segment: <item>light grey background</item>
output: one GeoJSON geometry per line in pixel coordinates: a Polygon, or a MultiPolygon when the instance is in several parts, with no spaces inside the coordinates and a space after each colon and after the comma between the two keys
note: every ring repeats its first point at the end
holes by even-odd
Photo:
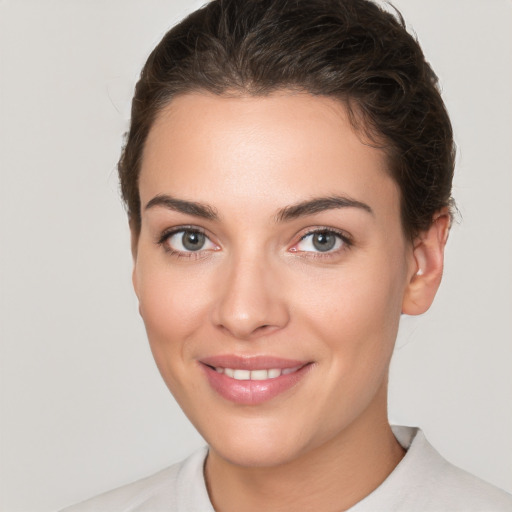
{"type": "MultiPolygon", "coordinates": [[[[151,49],[170,26],[203,2],[187,0],[0,0],[0,235],[1,417],[0,490],[2,511],[50,511],[143,476],[184,457],[202,442],[165,389],[152,360],[130,282],[131,264],[127,225],[119,198],[115,166],[129,114],[130,95],[139,70],[151,49]]],[[[404,318],[392,368],[390,416],[393,422],[422,426],[435,446],[451,461],[512,492],[512,149],[512,29],[512,2],[508,0],[396,0],[440,77],[459,147],[455,193],[464,221],[454,227],[448,247],[444,282],[432,310],[421,318],[404,318]]]]}

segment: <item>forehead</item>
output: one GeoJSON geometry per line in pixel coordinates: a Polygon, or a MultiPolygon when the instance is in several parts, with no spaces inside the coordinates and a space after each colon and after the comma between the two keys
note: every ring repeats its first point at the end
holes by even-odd
{"type": "Polygon", "coordinates": [[[387,158],[382,150],[365,144],[359,134],[354,131],[342,102],[332,98],[283,91],[262,97],[246,96],[220,96],[204,93],[190,93],[178,97],[162,110],[149,133],[144,152],[139,183],[142,205],[156,195],[165,193],[221,206],[250,208],[254,201],[258,199],[260,209],[265,205],[275,209],[309,197],[342,194],[357,200],[371,201],[378,210],[381,206],[398,213],[399,194],[394,182],[387,171],[387,158]]]}

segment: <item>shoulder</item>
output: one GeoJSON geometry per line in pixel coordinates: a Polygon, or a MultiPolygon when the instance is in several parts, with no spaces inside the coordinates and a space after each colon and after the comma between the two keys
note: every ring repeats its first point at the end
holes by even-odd
{"type": "Polygon", "coordinates": [[[407,451],[402,461],[381,485],[371,494],[353,508],[353,512],[364,512],[372,510],[393,511],[439,512],[461,510],[466,512],[501,511],[512,512],[512,495],[478,478],[448,462],[431,446],[420,429],[407,427],[394,427],[393,431],[398,440],[407,451]]]}
{"type": "Polygon", "coordinates": [[[181,462],[171,466],[150,476],[110,491],[73,506],[64,509],[60,512],[140,512],[149,511],[154,512],[166,510],[209,510],[210,505],[203,476],[203,467],[207,452],[206,446],[181,462]]]}

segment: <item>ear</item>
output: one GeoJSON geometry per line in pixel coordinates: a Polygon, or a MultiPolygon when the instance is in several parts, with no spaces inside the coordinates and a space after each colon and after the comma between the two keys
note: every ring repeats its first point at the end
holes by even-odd
{"type": "Polygon", "coordinates": [[[132,281],[133,286],[136,294],[138,297],[138,291],[136,275],[138,245],[140,234],[140,227],[134,220],[130,218],[129,223],[130,233],[131,251],[133,260],[132,281]]]}
{"type": "Polygon", "coordinates": [[[418,315],[427,311],[431,305],[441,282],[444,262],[444,250],[448,237],[451,221],[449,209],[445,208],[437,212],[429,229],[420,233],[413,243],[413,263],[404,296],[402,306],[402,312],[409,315],[418,315]]]}

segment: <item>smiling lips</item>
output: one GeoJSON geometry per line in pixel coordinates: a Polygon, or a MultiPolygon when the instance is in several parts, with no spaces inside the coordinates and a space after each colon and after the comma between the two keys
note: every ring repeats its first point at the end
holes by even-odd
{"type": "Polygon", "coordinates": [[[268,401],[296,385],[306,374],[311,367],[310,363],[267,357],[242,358],[235,356],[218,356],[210,358],[202,359],[200,362],[211,387],[224,398],[234,403],[248,405],[256,405],[268,401]]]}

